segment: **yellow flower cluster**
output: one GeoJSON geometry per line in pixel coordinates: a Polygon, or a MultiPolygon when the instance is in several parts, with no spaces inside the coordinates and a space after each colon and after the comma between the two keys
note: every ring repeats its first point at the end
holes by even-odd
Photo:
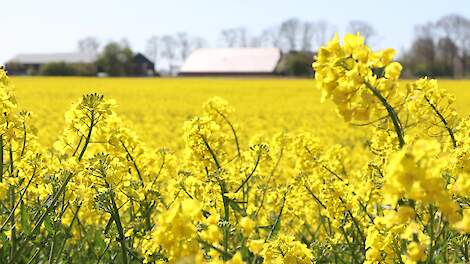
{"type": "Polygon", "coordinates": [[[266,244],[260,254],[264,259],[265,263],[297,263],[306,264],[310,263],[313,256],[312,252],[308,249],[306,245],[298,241],[295,241],[295,237],[287,236],[281,234],[275,241],[270,242],[266,244]]]}
{"type": "Polygon", "coordinates": [[[447,190],[446,181],[442,176],[443,162],[440,158],[441,152],[441,146],[437,142],[429,140],[418,140],[412,145],[407,146],[403,149],[393,154],[390,158],[386,173],[384,188],[383,188],[385,203],[395,206],[403,199],[406,199],[427,204],[434,204],[440,207],[440,209],[448,218],[454,218],[458,210],[459,206],[452,199],[450,194],[447,190]]]}
{"type": "Polygon", "coordinates": [[[171,209],[160,214],[155,221],[155,225],[148,235],[143,241],[141,246],[144,253],[149,256],[155,255],[164,256],[170,262],[184,261],[190,263],[198,263],[202,262],[203,256],[198,254],[203,253],[199,250],[196,223],[202,219],[201,206],[197,201],[188,199],[173,205],[171,209]]]}
{"type": "Polygon", "coordinates": [[[419,126],[421,132],[435,136],[439,136],[442,135],[449,138],[448,142],[452,143],[452,147],[457,147],[457,142],[454,135],[457,119],[458,121],[457,113],[454,106],[455,96],[449,93],[438,85],[437,80],[431,80],[427,78],[423,78],[410,84],[408,88],[410,92],[408,105],[409,109],[409,112],[416,121],[419,126]]]}
{"type": "Polygon", "coordinates": [[[342,45],[337,35],[327,46],[319,48],[316,60],[313,64],[318,87],[322,90],[323,94],[322,100],[331,98],[336,105],[339,113],[346,121],[356,120],[363,121],[383,116],[382,103],[375,98],[378,92],[383,97],[390,101],[395,99],[399,95],[398,82],[402,68],[401,64],[391,61],[396,53],[392,48],[377,52],[373,52],[369,47],[365,45],[364,38],[359,35],[348,34],[344,38],[344,42],[342,45]]]}

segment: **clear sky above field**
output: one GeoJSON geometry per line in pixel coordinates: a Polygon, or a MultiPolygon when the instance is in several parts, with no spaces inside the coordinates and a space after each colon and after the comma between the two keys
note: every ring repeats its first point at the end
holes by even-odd
{"type": "Polygon", "coordinates": [[[408,46],[412,39],[414,26],[433,20],[450,13],[456,13],[470,18],[470,0],[355,0],[292,0],[288,1],[270,0],[143,0],[85,0],[75,1],[53,0],[0,0],[0,17],[2,22],[0,38],[0,63],[5,62],[17,53],[38,52],[60,52],[75,51],[77,40],[87,36],[95,36],[102,42],[127,38],[135,50],[144,51],[146,40],[153,35],[171,34],[181,31],[206,38],[211,46],[217,46],[220,31],[225,28],[244,26],[253,34],[257,34],[263,29],[292,17],[314,21],[323,19],[337,26],[340,32],[344,30],[349,20],[364,20],[374,25],[379,34],[376,43],[377,47],[393,47],[399,50],[408,46]]]}

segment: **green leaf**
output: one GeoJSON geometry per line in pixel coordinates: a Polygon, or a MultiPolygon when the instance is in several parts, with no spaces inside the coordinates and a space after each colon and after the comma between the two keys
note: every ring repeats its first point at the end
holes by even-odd
{"type": "Polygon", "coordinates": [[[1,240],[2,244],[6,244],[8,242],[8,238],[6,234],[5,233],[6,230],[3,231],[5,232],[0,232],[0,242],[1,240]]]}
{"type": "Polygon", "coordinates": [[[21,218],[21,223],[23,231],[28,235],[31,233],[31,228],[29,211],[27,210],[23,204],[22,204],[20,208],[21,218]]]}
{"type": "Polygon", "coordinates": [[[106,243],[102,236],[101,232],[97,232],[99,231],[95,232],[95,241],[94,239],[95,244],[98,248],[101,251],[105,249],[106,245],[106,243]]]}
{"type": "Polygon", "coordinates": [[[44,224],[45,227],[48,232],[53,233],[54,231],[54,229],[53,224],[49,215],[47,215],[45,219],[44,224]]]}
{"type": "Polygon", "coordinates": [[[11,244],[9,241],[8,237],[5,233],[9,231],[5,230],[2,232],[0,232],[0,263],[3,263],[2,260],[6,259],[9,254],[10,250],[10,246],[11,244]]]}
{"type": "Polygon", "coordinates": [[[231,208],[235,211],[243,216],[246,216],[246,214],[243,209],[239,206],[239,204],[234,201],[230,199],[229,198],[229,203],[231,208]]]}

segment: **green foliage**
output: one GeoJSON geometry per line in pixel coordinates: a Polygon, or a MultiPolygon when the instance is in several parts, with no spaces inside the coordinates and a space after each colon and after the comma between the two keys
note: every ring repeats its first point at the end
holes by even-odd
{"type": "Polygon", "coordinates": [[[52,63],[48,63],[41,66],[39,70],[40,75],[57,76],[69,76],[76,75],[76,70],[70,65],[64,62],[54,62],[52,63]]]}
{"type": "Polygon", "coordinates": [[[293,76],[312,76],[313,74],[311,65],[313,56],[313,53],[309,52],[303,52],[291,51],[283,56],[278,66],[277,71],[278,72],[284,75],[293,76]]]}
{"type": "Polygon", "coordinates": [[[75,70],[78,76],[96,76],[97,72],[97,68],[96,63],[91,63],[89,64],[83,63],[81,64],[73,64],[72,66],[75,70]]]}
{"type": "Polygon", "coordinates": [[[54,62],[45,64],[40,67],[39,72],[40,75],[53,76],[92,76],[96,75],[96,66],[92,64],[70,64],[63,62],[54,62]]]}
{"type": "Polygon", "coordinates": [[[10,75],[14,75],[18,74],[25,73],[29,70],[28,69],[26,65],[19,63],[11,62],[6,65],[6,69],[9,74],[10,75]]]}
{"type": "Polygon", "coordinates": [[[123,76],[132,75],[133,71],[132,63],[134,54],[130,48],[115,42],[111,42],[105,46],[103,51],[100,55],[97,61],[97,65],[100,72],[105,72],[111,76],[123,76]]]}

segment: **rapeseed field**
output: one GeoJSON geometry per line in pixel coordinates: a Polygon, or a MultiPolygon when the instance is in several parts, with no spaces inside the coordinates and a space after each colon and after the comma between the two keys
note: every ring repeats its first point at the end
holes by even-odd
{"type": "MultiPolygon", "coordinates": [[[[252,132],[269,135],[278,132],[288,132],[311,131],[327,140],[350,140],[349,136],[358,132],[357,127],[347,132],[351,126],[339,121],[332,102],[320,103],[320,94],[313,79],[299,79],[265,78],[261,79],[213,78],[87,78],[61,77],[17,77],[12,79],[15,85],[20,107],[31,111],[35,116],[34,122],[38,129],[39,137],[43,143],[50,144],[57,139],[64,125],[64,114],[75,100],[83,94],[94,92],[102,93],[105,97],[116,100],[117,104],[116,110],[146,143],[154,147],[169,147],[180,150],[184,143],[182,139],[184,121],[199,114],[203,103],[214,96],[222,96],[234,108],[233,121],[240,124],[242,141],[246,144],[252,132]]],[[[470,81],[462,80],[440,80],[439,85],[457,95],[456,106],[461,114],[470,114],[470,81]]]]}

